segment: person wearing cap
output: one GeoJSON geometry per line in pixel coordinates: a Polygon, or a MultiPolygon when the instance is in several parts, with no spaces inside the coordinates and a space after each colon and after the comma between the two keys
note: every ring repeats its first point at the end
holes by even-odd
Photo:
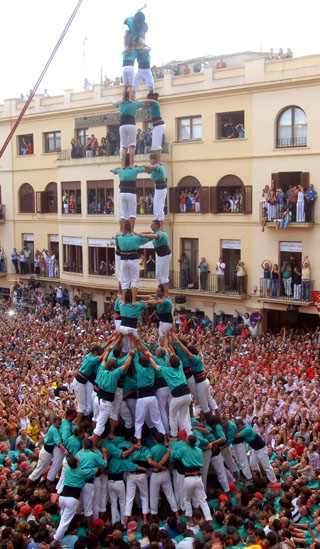
{"type": "Polygon", "coordinates": [[[66,469],[63,489],[59,498],[59,504],[61,511],[61,516],[59,526],[54,535],[55,540],[61,541],[68,527],[78,508],[81,490],[86,482],[86,480],[93,478],[98,471],[98,467],[80,468],[80,459],[76,456],[71,456],[69,460],[67,469],[66,469]]]}
{"type": "Polygon", "coordinates": [[[150,479],[150,511],[152,515],[158,515],[158,504],[160,489],[162,489],[165,494],[171,510],[179,519],[178,509],[173,490],[169,471],[168,467],[170,454],[168,447],[164,445],[165,438],[162,434],[156,433],[154,438],[155,444],[150,450],[152,460],[160,466],[165,466],[166,470],[153,469],[150,479]]]}
{"type": "Polygon", "coordinates": [[[175,454],[182,462],[185,469],[183,488],[183,498],[185,511],[185,515],[189,520],[189,524],[192,524],[192,501],[197,501],[202,511],[206,521],[211,521],[212,518],[209,507],[206,500],[206,496],[201,476],[201,468],[203,465],[203,453],[197,446],[197,439],[194,435],[190,435],[187,439],[187,444],[183,447],[175,450],[175,454]]]}
{"type": "MultiPolygon", "coordinates": [[[[163,231],[164,227],[164,215],[165,205],[167,194],[167,179],[165,169],[159,162],[158,158],[161,153],[161,141],[160,144],[160,149],[156,152],[151,153],[149,157],[150,163],[143,166],[145,170],[148,174],[151,174],[151,181],[155,184],[155,188],[153,204],[153,213],[155,218],[160,224],[160,231],[163,231]]],[[[151,139],[154,140],[154,132],[151,139]]]]}
{"type": "MultiPolygon", "coordinates": [[[[160,227],[160,221],[156,219],[151,224],[152,233],[141,233],[141,235],[152,241],[154,249],[156,253],[156,277],[162,294],[161,299],[168,299],[169,270],[172,257],[172,255],[167,234],[160,227]]],[[[160,338],[164,336],[165,331],[172,328],[173,319],[171,314],[172,306],[170,311],[167,306],[160,309],[157,308],[157,312],[160,319],[159,334],[160,338]],[[169,326],[161,325],[161,322],[172,324],[169,326]],[[163,312],[165,316],[170,318],[165,318],[163,312]]]]}
{"type": "Polygon", "coordinates": [[[240,433],[237,426],[233,421],[229,420],[224,416],[221,419],[221,424],[226,434],[227,438],[227,442],[230,446],[231,443],[237,462],[240,466],[241,470],[247,481],[252,481],[252,476],[247,455],[245,443],[243,437],[235,438],[235,435],[240,433]]]}
{"type": "Polygon", "coordinates": [[[85,355],[78,373],[77,373],[73,382],[73,388],[77,401],[77,424],[79,428],[84,415],[89,416],[92,412],[92,399],[93,387],[100,360],[101,362],[104,346],[95,345],[90,349],[89,353],[85,355]]]}
{"type": "Polygon", "coordinates": [[[56,456],[60,456],[60,449],[64,452],[68,453],[63,444],[60,430],[61,424],[61,418],[56,416],[55,416],[46,436],[44,440],[44,446],[41,450],[39,456],[38,462],[36,467],[29,477],[28,480],[29,485],[33,482],[37,481],[47,470],[52,458],[56,456]]]}
{"type": "Polygon", "coordinates": [[[259,464],[260,463],[262,467],[268,478],[269,482],[273,484],[277,482],[277,478],[271,465],[266,444],[262,439],[250,425],[244,424],[243,420],[238,420],[236,424],[240,432],[233,435],[235,439],[243,438],[253,450],[250,460],[250,465],[252,470],[260,471],[259,464]]]}
{"type": "MultiPolygon", "coordinates": [[[[62,419],[61,423],[60,432],[63,445],[66,450],[66,443],[76,426],[71,422],[76,418],[77,414],[75,410],[68,408],[66,411],[65,418],[62,419]]],[[[47,476],[47,481],[53,483],[55,479],[61,468],[65,453],[61,448],[57,448],[54,452],[54,458],[47,476]]]]}
{"type": "Polygon", "coordinates": [[[172,334],[172,339],[177,342],[186,356],[189,360],[189,364],[196,383],[196,398],[201,409],[206,415],[210,415],[210,411],[213,411],[217,409],[217,404],[210,394],[210,383],[206,376],[204,366],[197,349],[195,345],[188,345],[187,347],[179,340],[175,334],[172,334]]]}

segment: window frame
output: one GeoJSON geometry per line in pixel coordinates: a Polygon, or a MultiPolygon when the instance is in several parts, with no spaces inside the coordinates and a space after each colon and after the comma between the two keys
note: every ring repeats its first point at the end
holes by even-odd
{"type": "Polygon", "coordinates": [[[35,192],[32,185],[28,183],[23,183],[20,187],[18,192],[19,204],[19,213],[27,214],[31,213],[35,213],[35,192]],[[22,204],[25,199],[25,198],[22,200],[21,192],[24,191],[22,190],[28,186],[32,191],[32,193],[30,191],[30,196],[32,194],[32,198],[30,198],[30,209],[28,208],[22,208],[22,204]],[[31,204],[32,201],[32,206],[31,204]]]}
{"type": "Polygon", "coordinates": [[[296,105],[288,106],[281,110],[277,117],[276,124],[276,139],[275,148],[279,149],[288,148],[298,148],[307,146],[308,128],[308,119],[306,114],[304,110],[300,107],[296,105]],[[279,132],[280,127],[287,127],[285,126],[280,126],[280,120],[284,113],[291,110],[291,126],[289,126],[291,129],[291,135],[289,139],[291,144],[285,145],[280,145],[280,136],[279,138],[280,130],[279,132]],[[295,144],[295,139],[299,139],[294,136],[296,124],[295,126],[295,109],[299,109],[305,115],[306,119],[306,123],[302,125],[306,128],[306,133],[305,137],[300,139],[305,139],[305,143],[301,144],[295,144]]]}
{"type": "Polygon", "coordinates": [[[81,182],[79,181],[75,181],[73,182],[61,182],[61,213],[64,215],[72,215],[76,214],[81,215],[82,211],[81,192],[81,182]],[[75,196],[75,200],[76,206],[74,214],[69,212],[67,213],[64,212],[64,207],[62,199],[64,192],[68,192],[68,197],[70,197],[70,193],[73,192],[75,196]],[[77,198],[80,194],[80,208],[77,212],[77,198]]]}
{"type": "Polygon", "coordinates": [[[115,247],[105,247],[105,248],[97,246],[88,246],[88,274],[96,276],[113,276],[115,273],[115,247]],[[101,261],[105,261],[107,267],[111,261],[114,263],[114,272],[112,275],[110,269],[104,274],[99,272],[99,267],[97,271],[94,268],[94,263],[99,266],[101,261]],[[104,250],[105,259],[99,259],[99,250],[104,250]],[[112,253],[113,258],[108,256],[112,253]]]}
{"type": "Polygon", "coordinates": [[[54,130],[56,131],[44,132],[44,150],[45,154],[48,154],[57,152],[61,152],[61,130],[54,130]],[[50,150],[48,146],[49,140],[49,135],[53,134],[54,148],[53,150],[50,150]],[[58,148],[57,143],[57,134],[59,134],[59,137],[60,145],[58,148]]]}
{"type": "MultiPolygon", "coordinates": [[[[153,207],[151,212],[149,213],[143,212],[145,213],[140,213],[140,206],[139,201],[142,196],[146,199],[149,193],[147,190],[152,190],[153,198],[155,193],[155,188],[154,183],[150,180],[152,179],[137,179],[136,182],[136,186],[137,208],[137,215],[153,215],[153,207]]],[[[166,211],[166,207],[165,205],[165,209],[166,211]]]]}
{"type": "Polygon", "coordinates": [[[81,129],[76,129],[76,139],[78,139],[83,147],[86,147],[88,138],[89,138],[89,128],[79,128],[81,129]],[[81,133],[83,133],[83,136],[81,136],[81,133]]]}
{"type": "Polygon", "coordinates": [[[202,115],[192,115],[190,116],[186,116],[177,118],[177,142],[181,143],[196,142],[200,142],[202,141],[202,115]],[[189,120],[190,122],[190,139],[181,139],[180,135],[181,129],[181,125],[180,125],[182,120],[189,120]],[[199,118],[201,119],[201,137],[199,138],[194,138],[193,135],[193,120],[199,118]]]}
{"type": "Polygon", "coordinates": [[[20,156],[30,156],[34,155],[34,135],[32,134],[23,134],[17,136],[17,155],[20,156]],[[25,155],[21,154],[20,149],[21,151],[22,142],[23,138],[24,140],[28,139],[30,140],[31,138],[31,141],[33,152],[31,155],[27,154],[25,155]]]}
{"type": "Polygon", "coordinates": [[[235,111],[230,111],[218,113],[216,113],[216,140],[230,141],[237,140],[241,140],[245,139],[246,135],[245,118],[245,110],[239,110],[235,111]],[[242,124],[244,128],[244,137],[231,137],[229,138],[222,135],[222,124],[226,123],[222,121],[222,117],[227,117],[227,115],[230,119],[232,116],[238,115],[240,114],[244,115],[243,116],[243,122],[237,122],[242,124]]]}
{"type": "Polygon", "coordinates": [[[63,271],[66,272],[83,274],[83,245],[67,244],[63,244],[63,271]],[[71,264],[70,258],[73,253],[75,254],[76,266],[75,270],[72,269],[71,264]],[[64,268],[65,263],[68,258],[69,269],[67,272],[64,268]],[[75,250],[71,250],[71,248],[75,248],[75,250]]]}
{"type": "Polygon", "coordinates": [[[114,215],[114,180],[94,180],[92,181],[87,181],[87,215],[114,215]],[[113,206],[113,211],[108,214],[106,213],[95,211],[97,212],[89,211],[90,202],[89,204],[89,191],[95,191],[95,200],[96,206],[98,203],[98,191],[103,189],[104,193],[104,208],[108,201],[108,196],[112,190],[113,206]]]}

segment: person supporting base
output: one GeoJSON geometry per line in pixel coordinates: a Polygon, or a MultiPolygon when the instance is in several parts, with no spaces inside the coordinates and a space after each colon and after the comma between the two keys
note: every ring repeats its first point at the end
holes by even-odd
{"type": "Polygon", "coordinates": [[[272,484],[276,483],[277,479],[273,469],[270,463],[267,447],[263,440],[250,425],[244,424],[243,420],[238,420],[236,424],[240,432],[235,435],[235,439],[242,437],[249,445],[253,449],[253,453],[251,457],[250,463],[252,470],[258,470],[260,471],[258,463],[260,462],[263,469],[266,474],[269,481],[272,484]]]}

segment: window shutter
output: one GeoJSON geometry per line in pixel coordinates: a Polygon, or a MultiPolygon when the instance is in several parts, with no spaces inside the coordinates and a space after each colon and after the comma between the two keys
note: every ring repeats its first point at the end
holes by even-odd
{"type": "Polygon", "coordinates": [[[307,190],[309,187],[309,172],[301,172],[301,175],[300,182],[304,189],[305,190],[307,190]]]}
{"type": "Polygon", "coordinates": [[[251,214],[252,212],[252,186],[245,186],[244,189],[244,213],[247,214],[251,214]]]}
{"type": "Polygon", "coordinates": [[[218,187],[214,186],[212,187],[210,187],[210,213],[215,214],[219,213],[218,212],[218,199],[217,201],[218,195],[218,187]]]}
{"type": "Polygon", "coordinates": [[[171,187],[170,189],[169,187],[169,209],[170,213],[178,213],[179,211],[179,188],[175,187],[171,187]]]}
{"type": "Polygon", "coordinates": [[[36,212],[39,213],[48,213],[48,193],[45,191],[41,192],[36,192],[36,212]]]}
{"type": "Polygon", "coordinates": [[[271,176],[271,189],[275,189],[279,187],[279,182],[280,174],[278,173],[272,173],[271,176]]]}
{"type": "Polygon", "coordinates": [[[209,199],[209,187],[205,187],[200,187],[200,212],[203,213],[209,213],[209,204],[210,206],[209,199]]]}

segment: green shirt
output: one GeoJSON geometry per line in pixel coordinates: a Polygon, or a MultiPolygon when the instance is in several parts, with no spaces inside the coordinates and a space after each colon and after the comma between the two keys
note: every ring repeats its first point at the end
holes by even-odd
{"type": "Polygon", "coordinates": [[[111,371],[104,368],[106,367],[102,365],[99,369],[96,381],[97,386],[102,390],[111,393],[115,393],[117,388],[117,384],[122,372],[120,368],[116,368],[116,369],[111,371]]]}
{"type": "Polygon", "coordinates": [[[133,463],[128,459],[119,459],[112,457],[108,461],[108,469],[109,473],[114,474],[120,474],[124,472],[133,472],[137,471],[138,467],[138,465],[133,463]]]}
{"type": "Polygon", "coordinates": [[[227,437],[227,441],[231,444],[234,440],[235,434],[239,433],[240,432],[237,427],[235,423],[229,420],[226,428],[227,437]]]}
{"type": "Polygon", "coordinates": [[[246,424],[240,431],[241,434],[245,441],[249,443],[253,441],[257,436],[257,434],[255,430],[249,425],[246,424]]]}
{"type": "Polygon", "coordinates": [[[204,370],[204,366],[201,359],[198,355],[194,355],[193,358],[194,359],[190,359],[189,364],[191,368],[192,372],[197,372],[195,373],[201,372],[204,370]]]}
{"type": "MultiPolygon", "coordinates": [[[[135,391],[137,390],[137,375],[135,374],[131,376],[127,375],[125,376],[123,388],[123,394],[125,394],[130,391],[132,390],[135,391]]],[[[130,398],[130,395],[127,397],[130,398]]]]}
{"type": "MultiPolygon", "coordinates": [[[[152,460],[157,463],[159,463],[166,454],[168,452],[168,448],[165,445],[161,444],[155,444],[150,450],[152,460]]],[[[168,458],[169,460],[169,455],[168,458]]]]}
{"type": "Polygon", "coordinates": [[[65,443],[68,438],[69,438],[76,427],[76,426],[67,420],[68,419],[63,418],[62,421],[60,429],[60,431],[63,443],[65,443]]]}
{"type": "Polygon", "coordinates": [[[102,443],[102,448],[103,448],[107,449],[108,457],[108,465],[109,463],[109,459],[112,457],[114,457],[118,459],[121,459],[122,454],[123,450],[122,450],[110,441],[108,440],[103,440],[102,443]]]}
{"type": "Polygon", "coordinates": [[[81,440],[72,434],[66,441],[64,444],[65,447],[71,455],[75,455],[80,451],[81,447],[81,440]]]}
{"type": "Polygon", "coordinates": [[[82,362],[79,372],[87,377],[89,377],[94,373],[96,373],[99,365],[99,356],[94,356],[90,353],[86,355],[85,355],[82,362]]]}
{"type": "Polygon", "coordinates": [[[120,113],[120,117],[127,116],[135,116],[136,112],[139,108],[144,107],[144,103],[142,102],[137,102],[133,101],[133,102],[126,101],[123,103],[115,102],[115,106],[119,108],[120,113]]]}
{"type": "Polygon", "coordinates": [[[215,437],[215,441],[216,440],[220,438],[224,441],[225,444],[226,440],[226,436],[222,426],[220,423],[217,423],[213,428],[213,433],[215,437]]]}
{"type": "Polygon", "coordinates": [[[114,169],[114,173],[119,175],[120,181],[136,181],[137,177],[139,173],[144,173],[144,169],[143,167],[139,167],[133,168],[128,167],[124,168],[118,168],[114,169]]]}
{"type": "Polygon", "coordinates": [[[168,238],[167,234],[163,231],[153,231],[154,233],[158,235],[158,237],[157,239],[153,239],[152,241],[154,248],[156,248],[162,246],[168,246],[168,238]]]}
{"type": "Polygon", "coordinates": [[[44,441],[45,444],[51,446],[58,446],[62,443],[62,439],[60,429],[54,426],[56,425],[51,425],[45,438],[44,441]]]}
{"type": "Polygon", "coordinates": [[[202,467],[204,462],[203,457],[203,452],[197,447],[192,447],[186,443],[185,447],[179,448],[175,453],[175,458],[180,459],[185,467],[198,467],[196,466],[202,467]]]}
{"type": "Polygon", "coordinates": [[[152,368],[150,364],[148,367],[144,367],[140,364],[138,356],[136,352],[133,358],[133,359],[135,370],[137,374],[137,387],[138,389],[144,387],[153,387],[154,385],[154,379],[155,377],[153,368],[152,368]]]}
{"type": "Polygon", "coordinates": [[[134,450],[130,456],[131,461],[136,463],[139,462],[147,462],[148,459],[151,458],[151,454],[149,449],[145,447],[140,448],[142,449],[138,449],[134,450]]]}
{"type": "Polygon", "coordinates": [[[131,50],[124,50],[122,53],[123,61],[130,61],[134,62],[136,58],[137,54],[137,50],[133,49],[131,50]]]}
{"type": "Polygon", "coordinates": [[[183,370],[181,362],[179,368],[173,368],[169,366],[166,367],[160,366],[158,371],[166,381],[171,392],[177,387],[181,385],[186,385],[187,383],[185,375],[183,370]]]}
{"type": "Polygon", "coordinates": [[[80,468],[79,465],[76,469],[72,469],[68,466],[65,472],[64,486],[68,486],[78,488],[82,488],[84,485],[87,479],[95,477],[95,471],[94,467],[84,468],[80,468]]]}
{"type": "Polygon", "coordinates": [[[160,105],[158,101],[154,100],[153,99],[153,103],[147,107],[147,111],[152,120],[158,118],[156,119],[162,118],[161,115],[160,105]]]}
{"type": "Polygon", "coordinates": [[[94,468],[95,466],[102,470],[106,468],[108,463],[104,460],[100,451],[94,451],[82,449],[77,454],[78,459],[79,457],[80,463],[80,469],[94,468]]]}
{"type": "Polygon", "coordinates": [[[186,368],[190,366],[189,362],[189,358],[187,356],[184,352],[181,346],[177,343],[176,342],[175,347],[177,356],[178,356],[182,363],[184,368],[186,368]]]}
{"type": "Polygon", "coordinates": [[[146,308],[146,304],[144,303],[137,303],[133,306],[132,304],[128,303],[124,305],[121,302],[119,306],[121,317],[134,318],[138,318],[146,308]]]}
{"type": "Polygon", "coordinates": [[[147,172],[151,174],[151,181],[155,182],[153,183],[166,182],[166,173],[164,167],[160,165],[157,164],[153,167],[156,168],[147,172]]]}
{"type": "Polygon", "coordinates": [[[147,243],[148,242],[148,238],[135,235],[131,235],[128,233],[124,235],[117,235],[116,238],[117,248],[118,246],[119,250],[123,252],[134,251],[138,250],[140,246],[147,243]]]}

